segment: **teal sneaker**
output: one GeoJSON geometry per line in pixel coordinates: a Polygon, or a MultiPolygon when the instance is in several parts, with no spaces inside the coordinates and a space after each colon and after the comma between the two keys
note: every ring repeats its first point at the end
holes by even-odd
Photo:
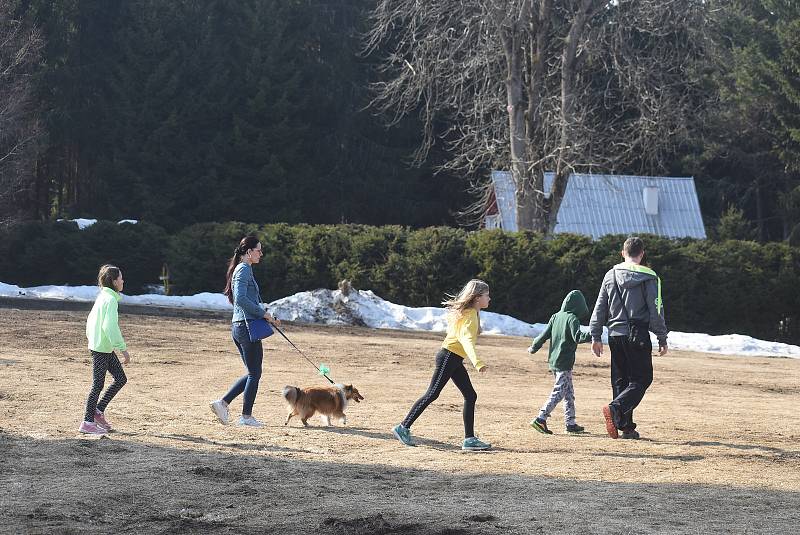
{"type": "Polygon", "coordinates": [[[462,450],[467,451],[483,451],[491,449],[491,444],[482,441],[475,437],[469,437],[464,440],[462,446],[462,450]]]}
{"type": "Polygon", "coordinates": [[[401,424],[399,424],[393,428],[392,432],[397,439],[402,443],[407,446],[414,447],[416,445],[412,439],[410,433],[410,429],[406,428],[401,424]]]}

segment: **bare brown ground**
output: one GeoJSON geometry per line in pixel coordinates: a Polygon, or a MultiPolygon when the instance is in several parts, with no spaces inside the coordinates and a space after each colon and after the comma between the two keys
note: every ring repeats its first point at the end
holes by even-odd
{"type": "Polygon", "coordinates": [[[609,362],[593,358],[585,345],[579,351],[575,373],[578,419],[589,432],[579,436],[564,435],[561,408],[549,420],[555,435],[539,435],[526,425],[551,389],[543,352],[531,358],[525,351],[528,339],[482,336],[478,348],[491,367],[486,374],[471,373],[478,396],[476,430],[496,447],[491,453],[465,454],[458,449],[462,433],[460,393],[450,384],[412,429],[420,447],[402,447],[389,432],[427,385],[440,335],[350,328],[286,326],[295,343],[330,366],[334,380],[354,383],[367,400],[348,409],[348,427],[282,426],[285,411],[280,392],[283,386],[321,384],[324,380],[277,335],[265,341],[265,369],[254,413],[267,424],[259,431],[215,423],[207,402],[221,396],[244,369],[229,338],[229,325],[223,317],[188,318],[122,314],[123,327],[134,361],[125,368],[130,380],[106,412],[118,430],[102,440],[77,434],[91,380],[89,356],[83,341],[85,311],[18,310],[6,304],[0,314],[0,531],[10,533],[398,533],[421,534],[541,533],[797,533],[800,516],[800,428],[797,415],[800,390],[800,360],[714,356],[677,351],[655,361],[655,381],[637,413],[642,441],[613,441],[605,435],[599,408],[609,400],[609,362]]]}

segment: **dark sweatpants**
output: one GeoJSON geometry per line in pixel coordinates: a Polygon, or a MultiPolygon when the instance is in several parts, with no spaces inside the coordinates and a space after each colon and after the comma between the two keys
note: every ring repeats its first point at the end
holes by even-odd
{"type": "Polygon", "coordinates": [[[626,336],[609,336],[609,343],[611,358],[611,380],[614,399],[610,404],[614,409],[612,413],[614,417],[616,427],[621,430],[630,430],[635,429],[636,425],[633,421],[633,411],[642,400],[646,390],[651,385],[653,378],[652,355],[652,345],[648,342],[645,347],[640,348],[630,344],[626,336]]]}
{"type": "Polygon", "coordinates": [[[474,409],[477,398],[477,394],[474,389],[464,365],[464,358],[443,348],[435,356],[435,368],[431,382],[425,394],[415,402],[402,424],[405,428],[409,428],[433,400],[437,399],[446,384],[451,378],[464,397],[463,416],[465,435],[465,439],[474,436],[474,409]]]}

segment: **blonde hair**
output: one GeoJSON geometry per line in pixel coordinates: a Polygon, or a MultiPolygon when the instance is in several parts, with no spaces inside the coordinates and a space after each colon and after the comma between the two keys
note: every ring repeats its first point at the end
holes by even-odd
{"type": "Polygon", "coordinates": [[[111,289],[115,289],[113,283],[120,275],[121,269],[111,264],[106,264],[100,267],[98,275],[98,286],[101,288],[106,287],[111,289]]]}
{"type": "Polygon", "coordinates": [[[455,296],[447,294],[448,299],[441,303],[448,309],[450,315],[456,318],[460,317],[469,308],[473,307],[477,298],[489,292],[489,287],[487,283],[478,279],[472,279],[463,287],[459,293],[455,296]]]}

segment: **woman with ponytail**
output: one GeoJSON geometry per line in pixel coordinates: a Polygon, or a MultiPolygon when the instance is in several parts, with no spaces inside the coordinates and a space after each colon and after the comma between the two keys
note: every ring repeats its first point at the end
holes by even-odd
{"type": "Polygon", "coordinates": [[[236,381],[222,398],[210,403],[211,409],[221,423],[227,424],[229,420],[229,404],[238,396],[244,392],[242,414],[238,421],[239,425],[257,427],[263,424],[253,417],[252,411],[258,388],[262,370],[263,350],[261,340],[251,342],[246,321],[263,318],[269,322],[279,325],[279,321],[275,319],[266,311],[261,302],[259,289],[254,276],[252,266],[259,263],[263,255],[261,244],[255,236],[244,237],[235,249],[227,270],[224,293],[233,306],[232,329],[232,338],[248,372],[236,381]]]}

